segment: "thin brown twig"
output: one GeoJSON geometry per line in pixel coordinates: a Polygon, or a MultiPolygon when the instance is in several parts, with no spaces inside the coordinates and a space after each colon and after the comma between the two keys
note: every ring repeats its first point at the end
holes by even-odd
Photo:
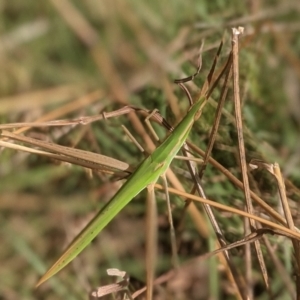
{"type": "MultiPolygon", "coordinates": [[[[270,169],[271,173],[275,176],[277,182],[279,194],[287,224],[289,228],[294,228],[294,222],[292,216],[287,198],[286,193],[284,182],[279,165],[278,163],[274,163],[270,169]]],[[[292,238],[292,242],[295,253],[295,259],[297,264],[297,268],[295,268],[296,282],[296,290],[297,294],[296,299],[300,299],[300,287],[299,289],[300,281],[300,244],[298,240],[292,238]]]]}
{"type": "Polygon", "coordinates": [[[221,94],[216,111],[216,114],[210,135],[208,145],[205,153],[204,160],[204,161],[199,171],[199,177],[202,178],[204,172],[208,162],[209,157],[213,148],[219,126],[220,121],[222,113],[222,109],[224,105],[228,90],[228,83],[231,78],[232,74],[232,52],[229,56],[227,63],[228,63],[229,70],[226,75],[221,94]]]}
{"type": "Polygon", "coordinates": [[[147,277],[146,275],[147,296],[147,300],[152,300],[153,296],[153,290],[155,274],[157,258],[157,226],[156,228],[157,220],[157,208],[155,198],[155,193],[154,186],[150,185],[147,189],[147,211],[146,226],[147,230],[146,249],[146,269],[147,277]]]}
{"type": "MultiPolygon", "coordinates": [[[[243,127],[241,110],[241,106],[239,86],[239,50],[238,43],[239,37],[243,32],[244,29],[242,27],[238,28],[232,28],[232,43],[233,65],[233,85],[234,101],[235,111],[236,125],[238,140],[239,157],[243,183],[244,189],[243,189],[246,202],[246,208],[249,213],[253,214],[253,208],[250,194],[250,190],[248,176],[247,172],[246,157],[244,141],[243,132],[243,127]]],[[[246,251],[246,277],[248,288],[247,296],[251,299],[253,298],[252,279],[252,264],[250,244],[247,244],[245,249],[246,251]]],[[[256,252],[260,265],[265,284],[267,288],[269,287],[268,278],[265,264],[260,246],[259,241],[255,241],[254,245],[255,245],[256,252]]],[[[256,227],[254,220],[249,220],[251,228],[255,229],[256,227]]],[[[244,232],[247,234],[249,232],[244,232]]],[[[244,227],[247,228],[248,226],[244,227]]]]}

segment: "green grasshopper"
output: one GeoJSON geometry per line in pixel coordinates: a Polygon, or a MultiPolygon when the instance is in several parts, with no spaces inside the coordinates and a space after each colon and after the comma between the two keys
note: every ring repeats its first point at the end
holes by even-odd
{"type": "Polygon", "coordinates": [[[171,162],[186,140],[192,127],[194,122],[199,118],[206,103],[206,97],[201,97],[190,109],[185,117],[163,143],[149,156],[143,161],[135,171],[128,178],[126,182],[115,195],[97,214],[69,246],[64,253],[59,259],[40,280],[37,285],[39,285],[51,277],[63,268],[77,256],[99,233],[135,196],[148,186],[156,183],[159,177],[163,175],[167,170],[171,162]]]}
{"type": "MultiPolygon", "coordinates": [[[[199,99],[192,105],[185,116],[172,132],[154,152],[146,158],[128,178],[124,185],[118,191],[115,195],[97,214],[70,244],[58,260],[54,264],[41,278],[37,284],[37,287],[61,270],[83,251],[83,250],[120,211],[138,194],[147,187],[153,189],[155,184],[159,178],[165,174],[174,158],[185,142],[195,121],[197,121],[201,115],[210,93],[211,89],[208,92],[208,87],[215,65],[214,63],[206,82],[205,92],[201,92],[199,99]]],[[[222,48],[222,42],[216,55],[215,62],[222,48]]]]}

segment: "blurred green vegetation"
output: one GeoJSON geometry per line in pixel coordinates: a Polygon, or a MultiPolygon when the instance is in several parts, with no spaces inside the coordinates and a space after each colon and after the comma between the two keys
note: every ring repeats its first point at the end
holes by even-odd
{"type": "MultiPolygon", "coordinates": [[[[50,120],[92,115],[122,107],[125,103],[149,109],[156,108],[174,124],[184,115],[188,105],[185,95],[171,80],[195,73],[199,45],[205,39],[202,70],[194,84],[187,85],[194,96],[201,87],[209,69],[217,47],[224,33],[225,44],[219,65],[224,63],[230,50],[230,27],[245,26],[245,33],[241,40],[240,55],[240,77],[247,159],[258,158],[270,163],[279,162],[283,173],[295,186],[300,186],[300,130],[300,58],[300,25],[299,18],[300,4],[296,1],[200,1],[107,1],[58,1],[23,1],[11,0],[0,3],[0,119],[1,123],[33,121],[43,118],[50,120]],[[91,96],[98,91],[99,97],[91,96]]],[[[113,195],[120,185],[107,176],[96,174],[92,177],[82,168],[61,166],[49,159],[2,148],[0,159],[1,190],[0,211],[0,237],[2,246],[0,252],[0,299],[86,299],[90,289],[107,282],[106,268],[118,267],[144,282],[145,205],[145,192],[130,203],[73,264],[65,269],[54,279],[37,290],[33,288],[40,276],[55,260],[67,243],[99,207],[113,195]]],[[[144,139],[136,133],[136,127],[125,115],[115,119],[72,128],[34,128],[25,134],[46,137],[56,143],[102,153],[137,166],[144,157],[124,135],[119,125],[125,124],[142,144],[144,139]]],[[[212,157],[240,178],[231,85],[212,157]]],[[[204,187],[208,198],[242,208],[243,194],[210,165],[205,172],[204,187]]],[[[187,216],[180,253],[185,260],[208,251],[208,243],[195,229],[191,221],[187,216]]],[[[157,193],[160,214],[159,223],[159,274],[171,268],[166,211],[162,193],[157,193]]],[[[190,140],[205,150],[213,118],[214,108],[220,92],[220,86],[214,94],[201,119],[194,127],[190,140]]],[[[270,205],[279,206],[275,180],[263,171],[252,171],[252,185],[270,205]]],[[[218,220],[227,235],[233,234],[232,241],[242,236],[242,218],[217,212],[218,220]]],[[[273,264],[267,261],[275,300],[286,296],[282,282],[275,279],[273,264]]],[[[299,194],[288,185],[287,191],[296,225],[299,225],[299,194]]],[[[223,287],[229,284],[223,270],[216,288],[220,299],[234,299],[229,288],[223,287]]],[[[264,288],[255,262],[255,299],[267,299],[268,295],[264,288]]],[[[192,185],[183,171],[184,164],[180,161],[174,168],[188,192],[192,185]]],[[[288,247],[278,246],[278,257],[287,257],[288,247]]],[[[174,209],[175,224],[180,219],[181,206],[174,209]]],[[[207,289],[209,275],[203,275],[201,289],[207,289]]],[[[186,292],[186,299],[198,299],[189,288],[186,292]]],[[[164,137],[167,132],[156,126],[160,137],[164,137]]],[[[244,263],[241,254],[237,259],[237,265],[244,263]]]]}

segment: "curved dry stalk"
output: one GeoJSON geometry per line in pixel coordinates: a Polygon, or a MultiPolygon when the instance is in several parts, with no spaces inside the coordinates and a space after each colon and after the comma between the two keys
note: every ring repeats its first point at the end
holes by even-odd
{"type": "MultiPolygon", "coordinates": [[[[300,240],[300,234],[298,231],[290,229],[271,221],[264,219],[253,214],[248,213],[242,210],[237,209],[232,207],[221,204],[220,203],[197,196],[174,189],[169,187],[168,189],[170,193],[183,197],[183,198],[192,200],[207,204],[216,208],[242,216],[248,218],[255,220],[261,223],[271,227],[273,229],[277,229],[283,232],[282,236],[283,235],[284,235],[290,238],[294,238],[298,240],[300,240]]],[[[156,183],[155,187],[161,190],[165,188],[161,185],[156,183]]]]}

